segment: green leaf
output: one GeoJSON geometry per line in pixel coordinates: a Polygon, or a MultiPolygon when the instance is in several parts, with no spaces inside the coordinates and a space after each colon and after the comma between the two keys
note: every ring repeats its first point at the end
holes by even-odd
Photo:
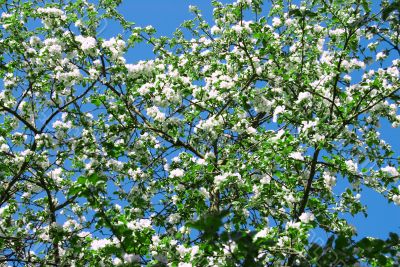
{"type": "Polygon", "coordinates": [[[399,11],[400,11],[400,0],[396,0],[388,6],[386,8],[382,9],[382,18],[383,20],[387,20],[387,19],[392,12],[396,10],[399,11]]]}
{"type": "Polygon", "coordinates": [[[361,3],[364,9],[368,14],[371,10],[369,6],[369,2],[366,0],[362,0],[361,3]]]}
{"type": "Polygon", "coordinates": [[[311,18],[312,17],[316,17],[318,14],[309,10],[306,10],[304,13],[304,15],[310,17],[311,18]]]}
{"type": "Polygon", "coordinates": [[[185,225],[187,226],[204,232],[203,234],[203,238],[206,239],[210,239],[214,237],[217,233],[217,232],[222,225],[223,223],[223,218],[230,212],[226,210],[225,211],[217,212],[211,212],[203,216],[198,220],[194,222],[190,222],[185,225]]]}
{"type": "Polygon", "coordinates": [[[101,100],[97,98],[95,98],[91,100],[91,103],[97,106],[98,107],[102,104],[101,100]]]}
{"type": "Polygon", "coordinates": [[[293,9],[289,11],[289,14],[290,16],[301,17],[303,16],[302,12],[298,9],[293,9]]]}

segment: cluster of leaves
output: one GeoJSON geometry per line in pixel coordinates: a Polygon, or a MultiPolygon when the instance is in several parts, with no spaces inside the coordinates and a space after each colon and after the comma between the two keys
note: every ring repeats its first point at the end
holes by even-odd
{"type": "Polygon", "coordinates": [[[0,73],[3,83],[0,94],[0,262],[13,266],[179,266],[253,266],[298,265],[345,266],[363,263],[378,266],[393,266],[399,263],[399,242],[396,233],[386,240],[366,238],[354,242],[357,232],[342,215],[368,213],[360,198],[363,188],[368,187],[400,206],[399,161],[390,145],[379,137],[380,123],[385,120],[398,127],[400,49],[399,1],[382,1],[379,10],[373,10],[368,0],[309,0],[294,4],[290,1],[239,0],[228,4],[213,1],[213,22],[206,21],[197,7],[189,7],[194,19],[182,23],[172,38],[158,37],[153,26],[137,27],[117,13],[121,0],[43,0],[25,1],[0,1],[3,12],[0,19],[0,73]],[[130,63],[126,53],[134,52],[139,42],[153,47],[155,59],[130,63]],[[120,25],[121,35],[104,39],[102,32],[104,22],[120,25]],[[321,230],[330,236],[324,245],[316,244],[309,234],[321,230]],[[335,187],[337,180],[344,186],[335,187]]]}

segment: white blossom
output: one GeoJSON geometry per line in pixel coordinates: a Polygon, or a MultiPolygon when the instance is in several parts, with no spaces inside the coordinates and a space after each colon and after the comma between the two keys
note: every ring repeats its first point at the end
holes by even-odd
{"type": "Polygon", "coordinates": [[[304,223],[308,223],[312,221],[314,221],[315,217],[314,214],[313,214],[309,212],[306,212],[302,213],[299,217],[300,221],[304,223]]]}
{"type": "Polygon", "coordinates": [[[1,144],[0,149],[1,152],[8,152],[9,150],[9,146],[6,144],[1,144]]]}
{"type": "Polygon", "coordinates": [[[113,262],[114,265],[118,266],[123,264],[123,261],[119,258],[114,258],[112,262],[113,262]]]}
{"type": "Polygon", "coordinates": [[[358,171],[358,167],[357,163],[356,163],[351,160],[347,160],[346,162],[345,160],[345,164],[347,168],[350,172],[354,172],[353,173],[358,171]]]}
{"type": "Polygon", "coordinates": [[[392,198],[392,199],[395,204],[400,206],[400,195],[394,195],[392,198]]]}
{"type": "Polygon", "coordinates": [[[399,71],[398,67],[394,66],[390,67],[388,67],[386,71],[388,74],[394,78],[399,78],[399,71]]]}
{"type": "Polygon", "coordinates": [[[304,159],[304,157],[301,152],[291,152],[289,155],[290,158],[297,160],[303,161],[304,159]]]}
{"type": "Polygon", "coordinates": [[[384,172],[392,176],[399,176],[399,173],[396,168],[395,168],[391,166],[387,166],[383,168],[380,169],[384,172]]]}
{"type": "Polygon", "coordinates": [[[218,26],[214,25],[215,26],[212,26],[210,30],[211,32],[211,34],[215,35],[220,33],[221,31],[221,30],[218,26]]]}
{"type": "Polygon", "coordinates": [[[306,99],[310,99],[311,98],[311,94],[308,92],[301,92],[299,95],[297,100],[296,103],[300,103],[302,101],[306,99]]]}
{"type": "Polygon", "coordinates": [[[175,169],[170,172],[170,177],[173,178],[180,177],[184,176],[184,170],[180,169],[175,169]]]}
{"type": "Polygon", "coordinates": [[[129,229],[134,231],[138,230],[142,230],[147,228],[151,228],[152,227],[151,223],[152,223],[150,219],[138,219],[132,222],[128,222],[127,226],[128,228],[129,229]]]}
{"type": "Polygon", "coordinates": [[[112,241],[108,239],[95,239],[97,240],[93,240],[91,244],[91,248],[94,250],[98,250],[103,248],[107,246],[108,245],[112,244],[112,241]]]}
{"type": "Polygon", "coordinates": [[[275,27],[279,27],[282,23],[281,19],[277,17],[274,17],[272,20],[272,26],[275,27]]]}
{"type": "Polygon", "coordinates": [[[287,229],[289,228],[293,228],[297,229],[300,228],[300,223],[298,222],[288,221],[286,224],[285,228],[287,229]]]}
{"type": "Polygon", "coordinates": [[[124,262],[128,263],[139,262],[141,259],[139,255],[133,254],[126,254],[126,252],[123,256],[123,258],[124,262]]]}
{"type": "Polygon", "coordinates": [[[64,15],[64,11],[61,10],[57,8],[53,7],[46,7],[44,8],[38,8],[37,11],[38,13],[43,14],[50,15],[54,16],[61,17],[64,15]]]}
{"type": "Polygon", "coordinates": [[[324,172],[323,174],[324,184],[327,188],[332,188],[336,183],[336,178],[329,173],[328,172],[324,172]]]}
{"type": "Polygon", "coordinates": [[[330,29],[329,34],[335,36],[341,35],[346,32],[344,31],[346,30],[339,28],[335,29],[331,30],[330,29]]]}
{"type": "Polygon", "coordinates": [[[269,232],[270,230],[269,228],[265,228],[257,232],[257,234],[252,238],[255,240],[259,239],[260,238],[265,238],[269,232]]]}
{"type": "Polygon", "coordinates": [[[277,106],[274,112],[273,117],[273,122],[277,122],[277,116],[285,111],[285,107],[283,106],[277,106]]]}
{"type": "Polygon", "coordinates": [[[147,114],[151,117],[155,119],[153,120],[160,121],[164,121],[166,117],[166,115],[162,112],[161,112],[159,108],[155,106],[154,106],[146,109],[147,114]]]}
{"type": "Polygon", "coordinates": [[[271,181],[271,177],[268,175],[263,175],[260,181],[260,183],[266,185],[264,184],[269,184],[271,181]]]}
{"type": "Polygon", "coordinates": [[[125,67],[126,67],[128,72],[128,76],[131,78],[136,78],[142,76],[147,76],[151,74],[154,70],[155,66],[154,65],[154,61],[150,60],[148,61],[140,61],[136,64],[126,64],[125,67]]]}
{"type": "Polygon", "coordinates": [[[83,51],[87,51],[92,49],[95,48],[96,48],[97,43],[96,39],[90,36],[85,37],[81,35],[75,37],[75,40],[81,44],[81,48],[83,51]]]}
{"type": "Polygon", "coordinates": [[[378,52],[376,55],[376,60],[381,60],[385,58],[386,58],[387,55],[383,52],[378,52]]]}

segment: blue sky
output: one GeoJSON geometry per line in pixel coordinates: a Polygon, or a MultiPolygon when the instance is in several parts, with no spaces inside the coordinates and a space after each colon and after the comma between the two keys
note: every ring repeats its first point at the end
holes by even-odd
{"type": "MultiPolygon", "coordinates": [[[[145,26],[150,25],[154,26],[157,31],[158,35],[171,36],[174,31],[184,20],[192,18],[192,14],[188,10],[188,5],[196,5],[202,10],[203,16],[206,20],[211,21],[212,15],[212,11],[211,0],[148,0],[144,1],[134,0],[124,0],[119,9],[126,19],[135,22],[137,26],[145,26]]],[[[390,231],[400,233],[400,207],[395,206],[393,203],[388,204],[386,200],[377,193],[371,190],[364,190],[361,196],[362,203],[366,204],[368,208],[368,217],[366,218],[361,214],[353,218],[351,216],[347,217],[352,224],[356,226],[360,237],[369,236],[385,238],[390,231]]],[[[381,136],[391,145],[398,156],[400,151],[400,129],[393,129],[388,123],[382,122],[381,136]]],[[[147,45],[140,45],[128,55],[128,62],[134,62],[140,60],[153,58],[151,47],[147,45]]],[[[105,25],[105,29],[102,35],[109,37],[119,33],[119,29],[114,25],[110,23],[105,25]]],[[[222,1],[226,3],[231,1],[222,1]]],[[[338,187],[341,186],[339,181],[338,187]]]]}

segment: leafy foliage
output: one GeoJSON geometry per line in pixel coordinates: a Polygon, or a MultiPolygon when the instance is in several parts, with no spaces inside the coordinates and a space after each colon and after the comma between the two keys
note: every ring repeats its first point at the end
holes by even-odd
{"type": "Polygon", "coordinates": [[[0,1],[2,9],[0,36],[0,73],[3,83],[0,93],[0,264],[12,266],[300,266],[350,266],[361,264],[376,266],[399,266],[399,236],[392,232],[386,240],[360,236],[344,215],[368,214],[367,208],[359,199],[364,188],[373,189],[387,199],[390,204],[400,205],[399,160],[391,146],[380,137],[380,122],[387,121],[395,128],[400,126],[398,111],[400,51],[399,1],[383,1],[376,11],[368,0],[302,1],[297,4],[287,1],[240,0],[225,4],[213,0],[213,21],[206,21],[197,7],[189,6],[193,19],[183,22],[171,38],[157,36],[154,26],[137,27],[117,12],[121,0],[78,0],[18,1],[0,1]],[[154,52],[153,60],[129,62],[128,53],[135,52],[139,43],[151,46],[154,52]],[[121,34],[104,39],[104,24],[118,24],[121,34]],[[312,235],[322,231],[328,238],[323,242],[317,242],[312,235]]]}

